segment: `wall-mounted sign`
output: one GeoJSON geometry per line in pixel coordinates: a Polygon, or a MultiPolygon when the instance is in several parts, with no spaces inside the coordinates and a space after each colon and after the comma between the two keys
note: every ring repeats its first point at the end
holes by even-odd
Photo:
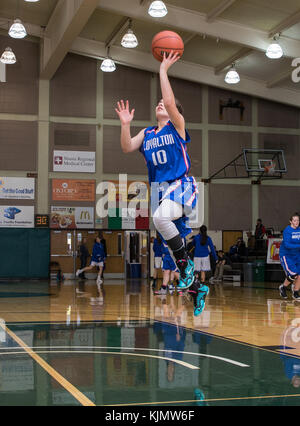
{"type": "Polygon", "coordinates": [[[72,172],[95,173],[95,165],[96,161],[95,156],[95,152],[77,151],[63,151],[53,150],[53,171],[72,172]]]}
{"type": "Polygon", "coordinates": [[[278,238],[272,238],[268,239],[268,245],[267,260],[267,264],[280,264],[280,259],[279,254],[280,246],[282,242],[282,239],[278,238]]]}
{"type": "Polygon", "coordinates": [[[103,182],[97,185],[96,195],[103,195],[97,200],[96,207],[97,218],[108,219],[107,224],[109,229],[149,229],[149,197],[150,191],[148,182],[133,181],[129,181],[122,175],[118,181],[103,182]],[[104,193],[107,189],[108,193],[104,193]]]}
{"type": "Polygon", "coordinates": [[[34,228],[34,206],[0,206],[0,227],[4,227],[27,228],[34,228]]]}
{"type": "Polygon", "coordinates": [[[28,199],[33,200],[35,197],[35,178],[15,177],[0,177],[0,199],[16,199],[20,200],[28,199]]]}
{"type": "Polygon", "coordinates": [[[90,207],[69,207],[51,206],[51,212],[50,227],[53,229],[73,229],[90,228],[94,228],[94,208],[90,207]]]}
{"type": "Polygon", "coordinates": [[[52,179],[52,201],[80,201],[95,202],[95,180],[86,180],[64,179],[52,179]]]}

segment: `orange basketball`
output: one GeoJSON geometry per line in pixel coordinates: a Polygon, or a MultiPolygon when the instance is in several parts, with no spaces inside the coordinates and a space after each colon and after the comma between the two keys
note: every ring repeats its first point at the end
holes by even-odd
{"type": "Polygon", "coordinates": [[[184,51],[184,44],[182,39],[177,33],[170,31],[162,31],[154,36],[152,43],[152,53],[155,59],[161,62],[163,59],[163,52],[169,53],[173,50],[175,52],[179,53],[181,58],[184,51]]]}

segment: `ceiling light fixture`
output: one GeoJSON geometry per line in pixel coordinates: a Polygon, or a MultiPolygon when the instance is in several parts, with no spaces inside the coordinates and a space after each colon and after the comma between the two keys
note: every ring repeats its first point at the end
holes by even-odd
{"type": "Polygon", "coordinates": [[[231,68],[230,69],[227,73],[225,77],[225,82],[228,84],[236,84],[240,82],[240,78],[239,75],[236,70],[235,65],[236,64],[232,64],[231,68]]]}
{"type": "Polygon", "coordinates": [[[16,59],[15,55],[10,47],[7,47],[3,53],[0,59],[1,63],[8,65],[16,63],[16,59]]]}
{"type": "Polygon", "coordinates": [[[108,57],[106,57],[101,64],[101,67],[100,67],[103,72],[112,72],[116,70],[116,66],[114,61],[110,58],[108,57]]]}
{"type": "Polygon", "coordinates": [[[11,26],[8,33],[10,37],[17,39],[21,39],[25,37],[26,37],[27,33],[25,28],[20,19],[15,19],[13,24],[11,26]]]}
{"type": "Polygon", "coordinates": [[[121,44],[123,47],[128,48],[134,48],[138,46],[138,41],[132,30],[131,25],[132,27],[132,22],[130,19],[129,23],[129,27],[126,33],[122,39],[121,44]]]}
{"type": "Polygon", "coordinates": [[[273,41],[269,46],[267,49],[266,54],[267,57],[271,59],[278,59],[282,57],[283,55],[283,51],[280,45],[279,45],[277,41],[279,38],[279,36],[275,36],[273,39],[273,41]]]}
{"type": "Polygon", "coordinates": [[[168,11],[163,1],[157,0],[152,2],[148,10],[148,14],[153,17],[163,17],[167,15],[168,11]]]}
{"type": "Polygon", "coordinates": [[[109,48],[108,46],[107,50],[107,54],[106,58],[102,61],[100,68],[103,72],[113,72],[116,70],[116,66],[115,63],[109,55],[110,46],[109,48]]]}
{"type": "Polygon", "coordinates": [[[115,63],[109,55],[110,47],[109,45],[107,48],[107,54],[106,58],[102,61],[100,68],[103,72],[113,72],[116,70],[116,66],[115,63]]]}

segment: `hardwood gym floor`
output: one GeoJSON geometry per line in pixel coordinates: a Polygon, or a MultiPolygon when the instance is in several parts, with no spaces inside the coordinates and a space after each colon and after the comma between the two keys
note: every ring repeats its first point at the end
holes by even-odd
{"type": "Polygon", "coordinates": [[[234,287],[230,284],[211,284],[205,311],[197,318],[193,317],[192,303],[184,297],[176,295],[163,297],[153,295],[146,281],[105,280],[103,302],[99,297],[94,281],[37,282],[0,282],[0,406],[92,405],[209,406],[226,405],[300,405],[300,304],[290,298],[286,301],[280,300],[276,283],[255,284],[256,287],[234,287]]]}

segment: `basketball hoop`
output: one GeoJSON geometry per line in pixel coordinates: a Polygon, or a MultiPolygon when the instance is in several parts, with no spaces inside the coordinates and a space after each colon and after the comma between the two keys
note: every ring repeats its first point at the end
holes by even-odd
{"type": "Polygon", "coordinates": [[[272,164],[266,165],[264,167],[264,171],[266,175],[270,176],[274,176],[275,172],[275,170],[276,164],[273,162],[270,163],[272,164]]]}

